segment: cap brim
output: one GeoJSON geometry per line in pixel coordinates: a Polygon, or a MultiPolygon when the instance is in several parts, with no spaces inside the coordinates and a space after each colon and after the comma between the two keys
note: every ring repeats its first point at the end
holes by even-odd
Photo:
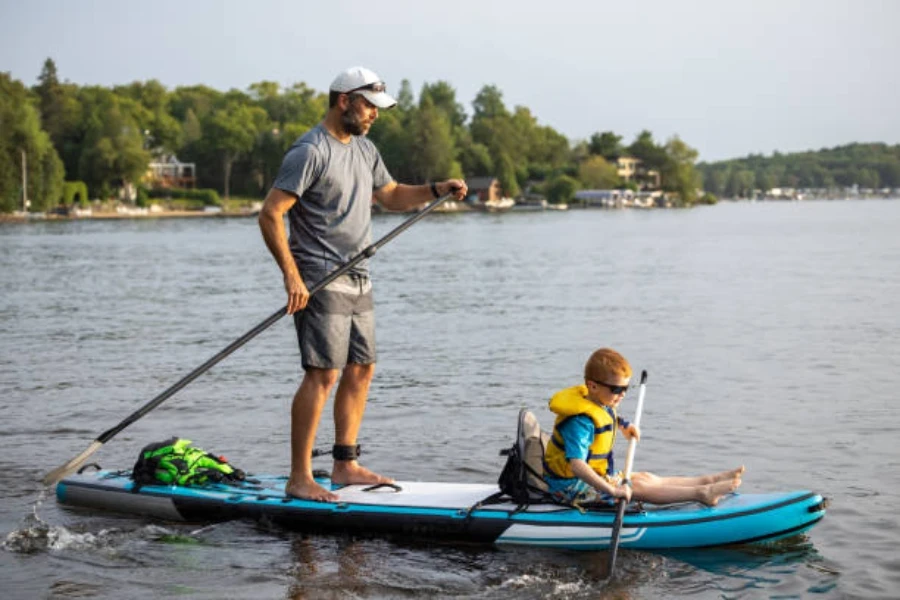
{"type": "Polygon", "coordinates": [[[375,92],[368,90],[359,90],[357,93],[361,95],[378,108],[385,109],[391,108],[397,104],[396,100],[385,92],[375,92]]]}

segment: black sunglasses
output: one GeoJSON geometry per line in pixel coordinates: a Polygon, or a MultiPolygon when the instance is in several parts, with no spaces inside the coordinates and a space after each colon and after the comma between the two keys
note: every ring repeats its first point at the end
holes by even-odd
{"type": "Polygon", "coordinates": [[[613,394],[623,394],[627,392],[630,386],[629,385],[621,386],[607,384],[607,383],[591,379],[594,384],[599,385],[605,387],[613,394]]]}
{"type": "Polygon", "coordinates": [[[377,93],[381,93],[386,91],[386,84],[383,82],[376,82],[369,84],[355,88],[343,93],[350,94],[356,92],[365,90],[368,91],[372,91],[377,93]]]}

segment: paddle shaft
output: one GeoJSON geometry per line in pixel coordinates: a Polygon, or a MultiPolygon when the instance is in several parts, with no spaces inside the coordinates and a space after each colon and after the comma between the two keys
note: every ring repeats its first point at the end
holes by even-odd
{"type": "MultiPolygon", "coordinates": [[[[272,325],[287,313],[287,307],[282,307],[232,343],[120,422],[97,437],[87,450],[61,467],[46,475],[43,482],[48,485],[57,481],[80,466],[98,448],[127,427],[144,416],[205,372],[272,325]]],[[[321,290],[364,260],[374,255],[376,251],[434,210],[438,206],[453,195],[448,194],[433,201],[424,208],[395,228],[313,286],[309,291],[310,296],[321,290]]]]}
{"type": "MultiPolygon", "coordinates": [[[[198,367],[115,426],[101,434],[96,440],[103,444],[131,424],[144,416],[170,397],[185,387],[199,376],[272,325],[287,313],[287,307],[282,307],[252,329],[230,344],[217,354],[198,367]]],[[[310,297],[346,273],[363,260],[372,257],[377,250],[392,240],[401,233],[420,220],[450,196],[450,194],[435,200],[413,216],[361,252],[313,286],[309,291],[310,297]]]]}
{"type": "MultiPolygon", "coordinates": [[[[620,534],[624,517],[624,513],[628,502],[624,498],[619,500],[617,511],[613,526],[610,543],[608,577],[612,577],[616,560],[620,534]]],[[[638,401],[635,416],[634,425],[639,428],[641,418],[646,388],[647,372],[645,369],[641,376],[638,401]]],[[[637,440],[633,438],[630,439],[626,457],[623,483],[630,484],[630,480],[637,440]]]]}

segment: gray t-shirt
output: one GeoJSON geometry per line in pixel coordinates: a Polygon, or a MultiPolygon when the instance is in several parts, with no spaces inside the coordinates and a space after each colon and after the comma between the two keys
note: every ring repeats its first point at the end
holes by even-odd
{"type": "MultiPolygon", "coordinates": [[[[319,124],[296,141],[287,152],[273,186],[297,196],[298,200],[288,213],[290,228],[289,246],[305,281],[320,279],[364,250],[371,242],[371,210],[373,191],[393,181],[373,143],[363,136],[353,136],[348,144],[341,143],[319,124]]],[[[353,270],[358,273],[366,273],[368,268],[367,260],[363,260],[353,270]]]]}

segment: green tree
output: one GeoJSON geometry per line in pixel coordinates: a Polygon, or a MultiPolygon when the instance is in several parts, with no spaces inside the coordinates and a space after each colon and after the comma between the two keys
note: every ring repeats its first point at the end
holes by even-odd
{"type": "Polygon", "coordinates": [[[378,149],[389,171],[396,180],[403,182],[413,182],[413,167],[409,161],[411,154],[412,141],[410,125],[407,118],[407,114],[397,109],[392,109],[385,111],[380,111],[379,116],[369,133],[369,137],[378,149]]]}
{"type": "Polygon", "coordinates": [[[436,109],[440,111],[445,115],[451,126],[454,132],[465,124],[466,118],[464,107],[456,99],[456,90],[447,82],[443,81],[439,81],[433,84],[425,84],[422,89],[419,102],[420,106],[428,99],[436,109]]]}
{"type": "Polygon", "coordinates": [[[865,167],[860,170],[857,182],[860,187],[874,189],[880,187],[880,181],[878,171],[874,169],[865,167]]]}
{"type": "Polygon", "coordinates": [[[578,181],[571,177],[566,175],[557,175],[545,183],[544,188],[544,194],[550,203],[558,204],[570,202],[574,197],[575,192],[578,188],[578,181]]]}
{"type": "Polygon", "coordinates": [[[249,96],[259,107],[265,110],[270,120],[274,122],[278,128],[282,129],[289,124],[301,125],[308,130],[317,124],[323,117],[327,109],[328,96],[322,93],[318,93],[304,83],[297,83],[287,88],[283,88],[275,82],[264,81],[252,84],[249,88],[249,96]]]}
{"type": "Polygon", "coordinates": [[[41,126],[48,134],[58,154],[63,161],[67,173],[72,174],[76,173],[83,140],[82,109],[79,99],[79,90],[77,86],[59,81],[55,62],[49,57],[44,63],[41,73],[38,78],[39,83],[31,90],[36,94],[41,117],[41,126]]]}
{"type": "Polygon", "coordinates": [[[78,159],[77,178],[85,182],[93,195],[107,196],[114,189],[127,184],[137,184],[146,171],[151,155],[144,148],[144,136],[135,116],[138,107],[134,101],[117,95],[108,89],[96,86],[80,89],[80,98],[83,109],[82,119],[83,141],[78,159]]]}
{"type": "MultiPolygon", "coordinates": [[[[756,186],[763,190],[770,182],[775,187],[798,187],[831,188],[858,184],[865,187],[897,187],[900,183],[900,145],[891,146],[881,143],[868,144],[853,144],[815,151],[786,154],[775,152],[769,157],[761,155],[750,155],[746,157],[713,163],[703,163],[697,166],[707,182],[711,171],[726,168],[733,172],[748,170],[753,172],[756,186]]],[[[729,186],[734,192],[735,184],[729,186]]]]}
{"type": "Polygon", "coordinates": [[[608,162],[603,156],[597,155],[593,155],[580,164],[578,168],[578,178],[584,188],[593,189],[613,189],[618,187],[621,183],[616,166],[608,162]]]}
{"type": "Polygon", "coordinates": [[[622,137],[610,131],[599,133],[594,133],[591,137],[589,143],[589,153],[601,156],[608,161],[614,161],[625,153],[624,147],[622,145],[622,137]]]}
{"type": "Polygon", "coordinates": [[[755,178],[755,174],[752,170],[746,169],[732,169],[726,188],[726,194],[732,198],[745,197],[750,197],[754,188],[755,178]]]}
{"type": "Polygon", "coordinates": [[[55,147],[62,148],[66,140],[66,136],[80,115],[80,110],[73,86],[60,83],[55,62],[50,58],[46,58],[41,73],[38,78],[39,83],[33,89],[39,100],[38,107],[40,111],[42,128],[50,135],[55,147]]]}
{"type": "Polygon", "coordinates": [[[697,192],[701,184],[701,178],[694,166],[699,153],[686,144],[676,135],[669,139],[664,148],[666,160],[661,171],[664,189],[676,192],[682,205],[687,206],[694,204],[698,197],[697,192]]]}
{"type": "Polygon", "coordinates": [[[880,160],[876,163],[876,167],[882,185],[887,187],[894,188],[900,187],[900,152],[897,157],[887,157],[880,160]]]}
{"type": "Polygon", "coordinates": [[[568,139],[551,127],[536,125],[531,129],[528,139],[527,155],[527,169],[535,178],[544,179],[549,175],[563,169],[570,161],[571,151],[568,139]]]}
{"type": "Polygon", "coordinates": [[[184,118],[181,124],[182,130],[182,136],[183,144],[191,144],[198,141],[202,136],[202,126],[192,108],[188,108],[184,118]]]}
{"type": "Polygon", "coordinates": [[[729,170],[726,166],[726,168],[713,169],[706,171],[706,174],[702,178],[704,190],[714,195],[721,195],[725,193],[727,182],[728,184],[729,170]]]}
{"type": "Polygon", "coordinates": [[[521,192],[517,172],[517,165],[527,162],[526,147],[522,129],[530,124],[531,114],[520,110],[514,119],[503,103],[502,94],[496,86],[484,86],[473,101],[474,113],[470,128],[473,143],[482,145],[488,149],[494,171],[491,175],[496,176],[500,181],[505,193],[511,197],[517,196],[521,192]],[[515,124],[519,125],[518,131],[515,124]]]}
{"type": "Polygon", "coordinates": [[[469,177],[482,176],[490,176],[494,174],[494,163],[488,147],[483,144],[475,142],[472,140],[470,135],[466,131],[466,136],[461,142],[459,150],[460,161],[464,174],[469,177]]]}
{"type": "Polygon", "coordinates": [[[667,162],[667,155],[666,148],[660,146],[655,143],[651,132],[647,130],[643,130],[636,137],[634,141],[627,149],[628,154],[641,160],[645,168],[662,171],[665,167],[667,162]]]}
{"type": "Polygon", "coordinates": [[[232,170],[231,180],[238,179],[241,192],[250,195],[263,195],[271,185],[283,159],[284,154],[295,140],[317,124],[327,111],[328,95],[317,92],[303,83],[296,83],[288,88],[267,80],[249,85],[247,97],[235,97],[243,104],[254,104],[267,113],[272,128],[261,131],[257,134],[252,149],[238,157],[232,170]]]}
{"type": "Polygon", "coordinates": [[[0,73],[0,211],[5,212],[21,209],[23,196],[22,179],[22,154],[25,154],[27,189],[27,196],[31,203],[31,209],[37,211],[52,210],[61,199],[64,176],[63,165],[48,135],[41,127],[39,112],[27,89],[18,81],[12,80],[8,73],[0,73]]]}
{"type": "Polygon", "coordinates": [[[391,109],[401,112],[399,113],[407,113],[411,111],[415,108],[415,98],[411,84],[407,79],[403,79],[401,83],[401,87],[397,95],[396,99],[398,103],[395,109],[391,109]]]}
{"type": "Polygon", "coordinates": [[[482,119],[487,119],[510,116],[509,112],[506,108],[502,98],[502,92],[495,85],[485,85],[478,93],[472,104],[473,104],[474,113],[473,120],[482,119]]]}
{"type": "Polygon", "coordinates": [[[420,105],[412,121],[410,129],[411,145],[408,159],[411,165],[413,181],[429,181],[440,180],[450,177],[462,177],[461,167],[455,159],[455,150],[453,140],[451,123],[445,111],[435,106],[430,95],[423,95],[420,101],[420,105]]]}
{"type": "Polygon", "coordinates": [[[187,117],[188,110],[192,112],[196,118],[202,122],[220,103],[223,96],[221,92],[203,85],[178,87],[171,93],[169,103],[170,114],[177,120],[183,123],[187,117]]]}
{"type": "Polygon", "coordinates": [[[517,197],[521,192],[515,170],[515,164],[508,154],[501,151],[494,161],[496,171],[496,175],[499,180],[504,191],[508,197],[517,197]]]}
{"type": "Polygon", "coordinates": [[[121,97],[132,99],[135,104],[134,117],[142,133],[145,148],[154,154],[172,154],[182,145],[184,133],[181,123],[169,111],[170,93],[158,80],[151,80],[146,82],[134,82],[126,86],[118,86],[112,90],[121,97]]]}
{"type": "Polygon", "coordinates": [[[765,193],[775,187],[777,187],[775,178],[773,176],[771,171],[762,169],[756,171],[755,176],[755,187],[765,193]]]}
{"type": "Polygon", "coordinates": [[[266,112],[261,108],[241,103],[237,96],[228,100],[223,107],[212,112],[203,124],[204,141],[207,146],[221,161],[224,197],[227,201],[230,195],[230,184],[231,174],[235,161],[251,152],[259,136],[272,128],[266,112]]]}

